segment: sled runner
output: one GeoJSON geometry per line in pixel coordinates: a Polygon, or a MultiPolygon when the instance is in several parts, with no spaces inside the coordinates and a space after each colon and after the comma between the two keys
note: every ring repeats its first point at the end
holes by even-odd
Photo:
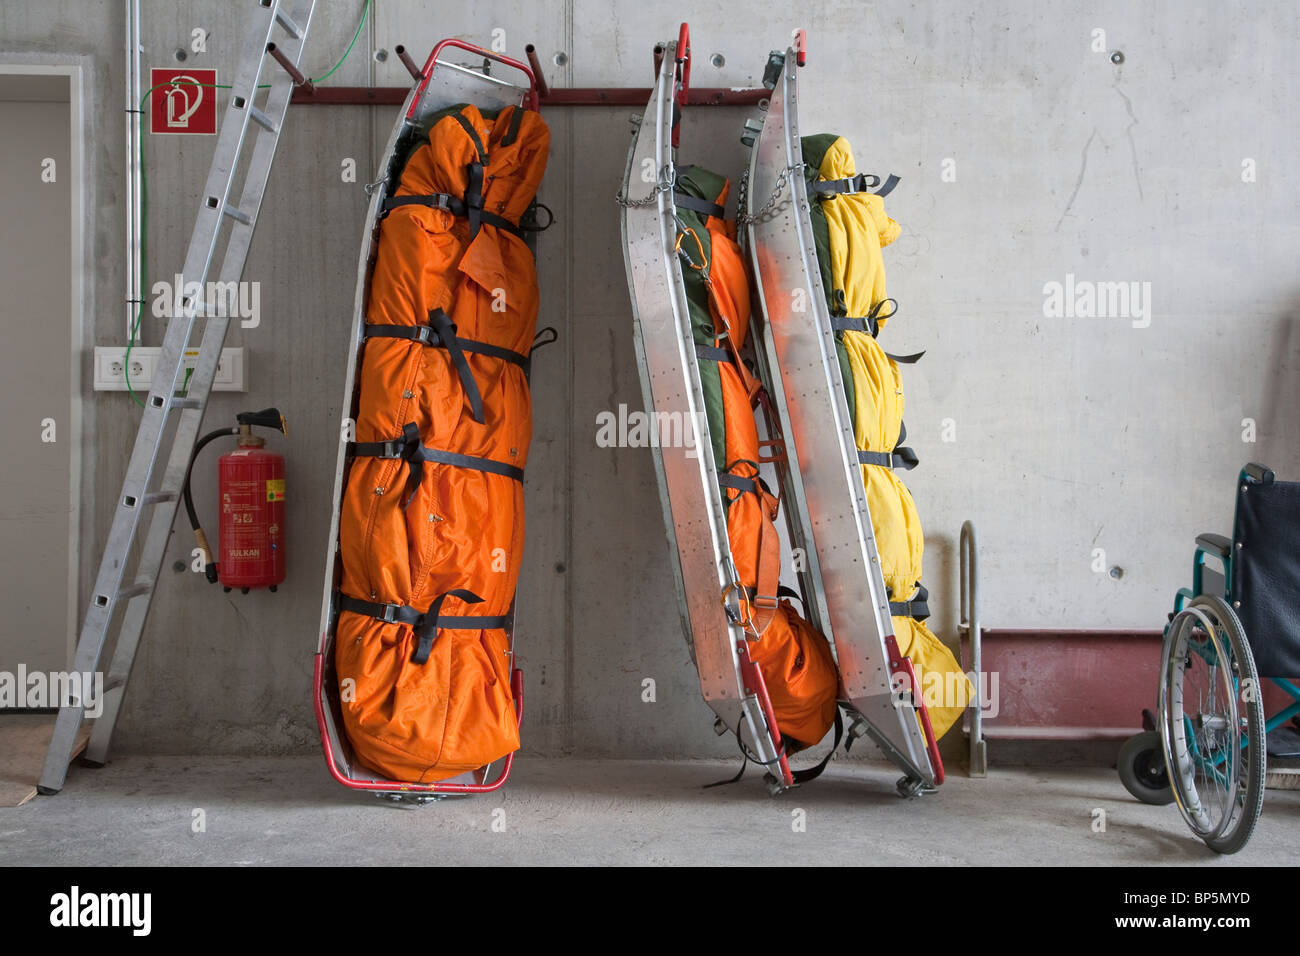
{"type": "Polygon", "coordinates": [[[522,711],[522,677],[514,662],[514,593],[523,547],[522,477],[532,428],[527,379],[539,305],[532,249],[537,190],[545,165],[550,136],[538,113],[537,79],[525,64],[456,40],[443,40],[431,53],[387,143],[378,183],[373,184],[360,258],[345,388],[319,646],[315,661],[315,708],[328,768],[338,782],[350,788],[415,799],[496,790],[509,777],[522,711]],[[466,51],[483,68],[453,62],[456,50],[466,51]]]}
{"type": "MultiPolygon", "coordinates": [[[[897,364],[874,344],[879,308],[886,300],[863,293],[862,300],[872,306],[870,320],[847,317],[867,314],[866,304],[832,321],[831,300],[842,306],[839,289],[826,289],[822,278],[830,274],[834,250],[814,235],[812,204],[826,198],[835,203],[864,190],[887,192],[896,180],[849,173],[833,181],[807,164],[809,143],[802,140],[798,117],[798,70],[805,58],[801,30],[793,47],[770,55],[765,83],[773,92],[760,120],[747,123],[744,139],[752,148],[742,199],[742,237],[755,279],[755,346],[758,373],[769,389],[779,429],[786,437],[787,460],[782,470],[785,505],[790,511],[794,546],[808,548],[810,576],[827,612],[820,623],[835,649],[841,681],[840,701],[850,719],[849,741],[864,735],[876,742],[888,758],[905,772],[897,787],[905,796],[942,783],[944,775],[935,730],[910,655],[949,673],[960,670],[951,654],[922,625],[925,592],[911,576],[897,594],[888,589],[872,511],[884,498],[868,496],[878,467],[887,478],[890,508],[906,506],[914,520],[910,496],[890,471],[914,464],[908,449],[895,447],[896,421],[883,449],[863,443],[848,402],[855,385],[850,368],[859,369],[862,355],[847,361],[837,349],[837,338],[864,333],[859,345],[881,374],[897,377],[897,364]],[[899,634],[910,638],[900,650],[899,634]]],[[[919,578],[920,528],[916,526],[897,533],[915,535],[914,557],[919,578]]],[[[846,150],[843,139],[822,137],[816,148],[846,150]]],[[[866,250],[861,245],[835,261],[861,262],[866,250]]],[[[948,725],[963,704],[942,712],[948,725]]],[[[834,238],[853,244],[852,229],[834,238]]],[[[857,415],[873,415],[877,409],[856,407],[857,415]]],[[[859,386],[859,406],[872,394],[859,386]]],[[[906,542],[883,542],[906,551],[906,542]]],[[[851,165],[852,154],[836,158],[851,165]]]]}

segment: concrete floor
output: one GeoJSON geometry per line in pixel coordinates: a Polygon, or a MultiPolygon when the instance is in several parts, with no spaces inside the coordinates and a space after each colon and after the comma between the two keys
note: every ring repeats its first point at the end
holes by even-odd
{"type": "Polygon", "coordinates": [[[1136,864],[1289,865],[1300,859],[1300,792],[1268,791],[1263,817],[1248,848],[1233,857],[1218,857],[1192,837],[1174,808],[1142,805],[1129,798],[1111,769],[1000,769],[983,781],[956,774],[936,793],[906,803],[892,792],[897,773],[882,765],[843,761],[811,785],[772,799],[752,767],[737,785],[703,790],[700,785],[733,775],[736,763],[521,759],[509,784],[500,794],[403,807],[344,790],[328,777],[320,758],[125,757],[98,770],[74,766],[63,793],[0,812],[0,864],[102,865],[421,864],[715,864],[782,863],[851,864],[1132,865],[1136,864]],[[1105,810],[1106,832],[1092,832],[1094,809],[1105,810]],[[196,810],[203,810],[206,832],[191,832],[196,810]],[[795,832],[796,810],[804,811],[805,832],[795,832]],[[504,832],[493,831],[493,820],[504,821],[504,832]]]}

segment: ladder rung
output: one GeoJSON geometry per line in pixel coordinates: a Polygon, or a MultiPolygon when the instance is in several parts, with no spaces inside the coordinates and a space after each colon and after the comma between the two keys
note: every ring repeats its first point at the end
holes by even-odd
{"type": "Polygon", "coordinates": [[[121,500],[121,506],[132,509],[142,506],[149,506],[178,499],[178,492],[164,490],[155,492],[149,492],[139,496],[128,494],[124,494],[121,500]]]}
{"type": "Polygon", "coordinates": [[[272,133],[278,133],[278,128],[274,121],[266,114],[254,107],[250,107],[249,115],[251,120],[255,122],[260,126],[272,133]]]}
{"type": "Polygon", "coordinates": [[[286,32],[296,39],[302,37],[302,29],[288,14],[284,13],[281,9],[277,8],[276,13],[276,18],[286,32]]]}
{"type": "Polygon", "coordinates": [[[152,589],[153,581],[147,580],[138,580],[134,583],[118,591],[116,597],[118,601],[128,599],[143,594],[149,593],[152,589]]]}
{"type": "Polygon", "coordinates": [[[171,398],[170,407],[174,409],[196,409],[201,407],[200,401],[195,398],[171,398]]]}
{"type": "Polygon", "coordinates": [[[237,221],[245,225],[252,225],[252,218],[237,208],[228,204],[225,204],[222,211],[224,215],[237,221]]]}

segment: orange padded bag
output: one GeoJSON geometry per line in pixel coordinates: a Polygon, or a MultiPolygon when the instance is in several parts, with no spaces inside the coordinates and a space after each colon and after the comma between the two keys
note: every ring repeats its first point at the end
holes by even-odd
{"type": "Polygon", "coordinates": [[[504,626],[511,610],[523,549],[524,522],[522,480],[532,432],[526,360],[535,336],[538,296],[533,255],[515,228],[543,179],[550,131],[536,112],[509,107],[493,118],[471,105],[443,111],[410,155],[380,230],[366,311],[368,330],[360,367],[355,446],[340,516],[342,576],[335,658],[345,730],[360,762],[391,779],[427,784],[485,766],[519,748],[519,736],[510,683],[509,641],[504,626]],[[467,203],[449,210],[420,199],[442,193],[467,203]]]}

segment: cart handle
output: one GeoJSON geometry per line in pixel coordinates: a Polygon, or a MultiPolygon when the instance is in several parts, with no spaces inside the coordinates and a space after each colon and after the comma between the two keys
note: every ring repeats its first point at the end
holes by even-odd
{"type": "Polygon", "coordinates": [[[689,98],[691,63],[689,28],[687,22],[681,22],[675,53],[676,68],[671,135],[671,144],[674,150],[679,146],[680,134],[680,123],[683,109],[687,106],[689,98]]]}
{"type": "Polygon", "coordinates": [[[528,79],[528,93],[525,98],[525,108],[537,110],[539,106],[539,99],[537,78],[532,69],[526,63],[455,38],[447,38],[440,41],[432,50],[421,72],[426,82],[431,75],[438,56],[446,48],[454,48],[478,55],[502,64],[523,73],[528,79]]]}
{"type": "MultiPolygon", "coordinates": [[[[784,748],[783,739],[776,720],[775,713],[761,670],[749,655],[747,639],[743,639],[737,642],[737,652],[741,667],[742,677],[747,685],[746,690],[753,693],[758,700],[765,722],[768,727],[768,735],[778,759],[776,770],[780,773],[782,785],[787,788],[793,786],[794,780],[784,748]]],[[[740,735],[739,725],[736,736],[740,735]]]]}
{"type": "Polygon", "coordinates": [[[904,674],[908,680],[913,699],[915,709],[920,719],[933,775],[933,782],[935,786],[941,785],[946,779],[941,757],[926,705],[920,694],[920,689],[911,659],[901,655],[895,634],[890,634],[886,640],[891,675],[904,674]]]}

